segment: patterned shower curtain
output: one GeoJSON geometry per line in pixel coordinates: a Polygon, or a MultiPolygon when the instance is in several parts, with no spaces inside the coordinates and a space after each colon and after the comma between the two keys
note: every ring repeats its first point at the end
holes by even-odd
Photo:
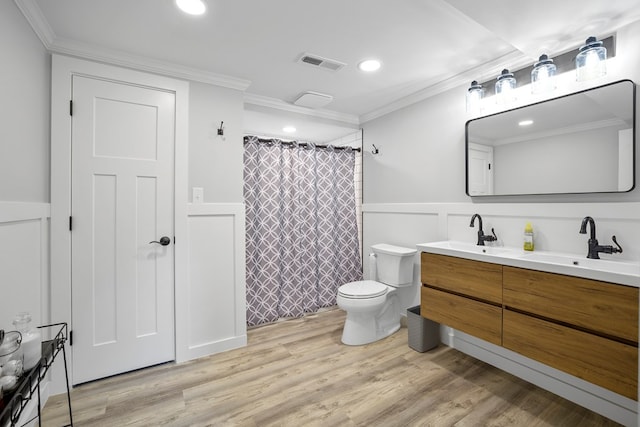
{"type": "Polygon", "coordinates": [[[315,312],[320,308],[336,305],[337,288],[347,282],[361,280],[362,276],[356,215],[353,177],[354,167],[354,153],[352,149],[316,148],[312,143],[306,146],[295,143],[286,145],[277,140],[266,143],[255,137],[246,137],[244,149],[244,195],[246,208],[247,324],[251,326],[275,321],[281,318],[298,317],[315,312]]]}

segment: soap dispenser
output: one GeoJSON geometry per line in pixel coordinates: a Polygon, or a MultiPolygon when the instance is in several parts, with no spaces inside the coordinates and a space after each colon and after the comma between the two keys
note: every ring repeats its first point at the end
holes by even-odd
{"type": "Polygon", "coordinates": [[[525,227],[524,234],[524,245],[523,247],[525,251],[533,251],[534,249],[533,228],[531,223],[527,222],[525,227]]]}

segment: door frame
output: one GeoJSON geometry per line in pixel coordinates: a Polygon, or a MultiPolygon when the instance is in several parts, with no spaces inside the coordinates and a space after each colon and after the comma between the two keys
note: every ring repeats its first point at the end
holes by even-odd
{"type": "MultiPolygon", "coordinates": [[[[174,224],[175,241],[174,254],[175,353],[177,362],[188,360],[188,297],[187,293],[188,265],[187,224],[188,182],[188,134],[189,82],[61,55],[52,54],[51,115],[51,216],[50,239],[51,321],[56,322],[67,322],[72,331],[71,314],[71,234],[69,230],[69,218],[71,214],[71,129],[70,102],[72,95],[72,75],[84,75],[90,77],[124,82],[169,91],[175,93],[175,131],[174,224]]],[[[58,388],[63,389],[62,370],[54,374],[54,395],[58,388]]],[[[73,364],[72,352],[68,348],[69,364],[73,364]]]]}
{"type": "MultiPolygon", "coordinates": [[[[469,156],[469,151],[474,151],[483,152],[488,154],[489,166],[490,171],[488,172],[485,171],[485,175],[487,178],[487,194],[469,194],[469,196],[488,195],[493,195],[494,189],[494,173],[495,169],[494,164],[494,147],[489,145],[479,143],[469,142],[467,155],[469,156]]],[[[469,177],[472,175],[470,171],[471,168],[469,160],[467,160],[467,184],[470,186],[469,177]]],[[[469,187],[467,191],[472,192],[469,187]]]]}

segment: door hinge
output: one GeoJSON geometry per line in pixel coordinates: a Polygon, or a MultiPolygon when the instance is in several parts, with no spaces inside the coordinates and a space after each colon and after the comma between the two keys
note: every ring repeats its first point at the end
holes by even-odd
{"type": "Polygon", "coordinates": [[[73,102],[71,99],[69,102],[69,112],[70,116],[73,116],[73,102]]]}
{"type": "Polygon", "coordinates": [[[71,331],[73,330],[69,331],[69,345],[72,346],[73,344],[73,331],[71,331]]]}
{"type": "Polygon", "coordinates": [[[488,167],[488,169],[491,170],[491,165],[489,162],[488,167]]]}
{"type": "Polygon", "coordinates": [[[72,216],[70,216],[69,219],[69,231],[72,231],[72,216]]]}

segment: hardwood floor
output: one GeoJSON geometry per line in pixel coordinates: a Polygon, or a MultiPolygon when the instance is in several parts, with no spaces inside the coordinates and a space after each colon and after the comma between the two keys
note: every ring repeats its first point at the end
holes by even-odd
{"type": "MultiPolygon", "coordinates": [[[[345,314],[340,309],[249,330],[247,347],[181,364],[166,364],[78,386],[71,391],[75,426],[423,426],[616,426],[612,421],[446,346],[441,346],[427,353],[418,353],[407,346],[407,328],[381,341],[364,346],[348,347],[339,342],[345,314]]],[[[64,395],[50,398],[43,412],[43,426],[61,426],[68,423],[64,395]]]]}

